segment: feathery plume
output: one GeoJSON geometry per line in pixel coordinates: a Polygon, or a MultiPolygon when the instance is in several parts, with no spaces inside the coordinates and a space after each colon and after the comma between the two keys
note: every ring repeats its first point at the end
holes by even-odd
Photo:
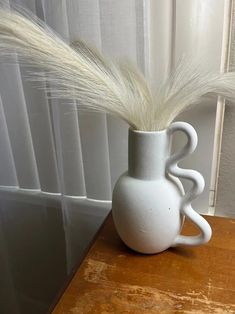
{"type": "Polygon", "coordinates": [[[115,62],[105,57],[79,39],[70,46],[65,42],[43,22],[28,13],[27,16],[15,10],[0,8],[0,56],[8,57],[17,51],[18,57],[17,62],[36,67],[36,73],[30,73],[30,80],[41,81],[45,79],[45,73],[53,92],[53,97],[77,99],[78,109],[93,110],[115,115],[126,121],[132,128],[144,131],[155,131],[165,129],[184,110],[202,101],[204,96],[215,95],[221,95],[232,101],[235,101],[235,73],[231,72],[223,74],[203,71],[195,62],[182,60],[174,71],[153,96],[145,79],[136,68],[125,62],[115,62]]]}

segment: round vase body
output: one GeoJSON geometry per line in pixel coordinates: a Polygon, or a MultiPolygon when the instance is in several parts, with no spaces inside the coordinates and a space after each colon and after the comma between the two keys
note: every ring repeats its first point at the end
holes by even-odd
{"type": "Polygon", "coordinates": [[[202,244],[208,242],[211,236],[211,229],[206,220],[193,210],[191,206],[191,201],[204,190],[204,181],[202,176],[194,170],[182,169],[177,166],[177,162],[187,155],[193,152],[197,144],[197,136],[193,127],[186,123],[182,122],[175,122],[167,130],[152,132],[129,130],[128,153],[128,171],[123,174],[118,180],[114,188],[113,194],[112,209],[113,219],[118,233],[123,242],[132,249],[142,253],[151,254],[161,252],[172,246],[183,245],[189,246],[202,244]],[[176,131],[183,131],[188,138],[188,142],[182,150],[170,157],[170,150],[172,133],[176,131]],[[184,216],[188,217],[200,229],[201,233],[196,236],[186,236],[180,235],[184,216]],[[192,189],[185,194],[181,183],[178,177],[191,180],[193,184],[192,189]]]}
{"type": "Polygon", "coordinates": [[[124,243],[131,248],[139,252],[148,254],[157,253],[169,248],[178,234],[180,233],[182,224],[180,211],[182,195],[182,187],[179,181],[178,184],[169,177],[162,176],[156,180],[142,180],[132,177],[125,173],[119,179],[116,184],[113,194],[113,205],[112,209],[114,222],[117,230],[124,243]]]}

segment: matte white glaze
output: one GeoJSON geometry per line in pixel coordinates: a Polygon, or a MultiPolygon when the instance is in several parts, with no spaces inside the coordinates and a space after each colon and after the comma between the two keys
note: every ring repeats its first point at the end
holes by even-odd
{"type": "Polygon", "coordinates": [[[182,169],[177,166],[177,162],[189,154],[193,152],[197,145],[197,135],[192,126],[184,122],[175,122],[166,130],[155,132],[146,132],[129,130],[129,162],[128,171],[120,177],[115,186],[113,193],[113,199],[112,210],[114,222],[117,230],[122,240],[131,248],[139,252],[150,254],[160,252],[172,246],[185,245],[189,246],[202,244],[208,242],[211,237],[211,229],[207,221],[192,209],[191,202],[204,190],[204,179],[199,173],[193,170],[182,169]],[[181,151],[169,157],[171,137],[174,131],[182,131],[187,135],[188,141],[181,151]],[[184,216],[188,217],[197,225],[201,232],[198,236],[182,236],[180,233],[184,216]],[[181,177],[192,181],[193,187],[185,195],[181,182],[177,177],[181,177]]]}

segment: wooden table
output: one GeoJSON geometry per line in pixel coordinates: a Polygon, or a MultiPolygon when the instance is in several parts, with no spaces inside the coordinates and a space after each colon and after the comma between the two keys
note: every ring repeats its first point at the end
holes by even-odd
{"type": "MultiPolygon", "coordinates": [[[[112,217],[108,216],[94,243],[76,274],[54,310],[53,314],[88,314],[121,314],[190,313],[200,314],[205,313],[235,313],[235,220],[216,217],[206,217],[213,229],[213,238],[207,245],[193,248],[175,248],[156,255],[141,255],[130,250],[120,240],[114,228],[112,217]]],[[[195,228],[186,222],[183,234],[191,234],[196,232],[195,228]]]]}

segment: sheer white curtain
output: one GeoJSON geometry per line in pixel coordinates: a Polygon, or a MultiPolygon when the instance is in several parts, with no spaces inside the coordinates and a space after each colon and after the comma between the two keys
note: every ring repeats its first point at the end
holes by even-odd
{"type": "MultiPolygon", "coordinates": [[[[52,198],[60,194],[77,198],[82,197],[98,201],[110,201],[113,186],[119,175],[127,169],[127,125],[123,122],[103,114],[91,114],[77,112],[76,105],[59,100],[49,101],[43,89],[35,89],[34,84],[24,79],[26,72],[23,66],[1,64],[0,70],[0,191],[10,190],[22,193],[42,195],[48,194],[52,198]]],[[[226,0],[83,0],[13,0],[34,12],[70,44],[79,37],[95,45],[106,54],[117,57],[126,57],[138,65],[154,87],[161,83],[172,68],[179,57],[184,53],[203,58],[209,68],[220,69],[226,0]]],[[[185,114],[180,118],[193,124],[199,134],[199,145],[196,153],[181,164],[184,166],[199,170],[206,178],[206,190],[195,206],[201,212],[208,213],[210,184],[216,109],[216,99],[210,104],[204,104],[185,114]]],[[[182,140],[176,137],[176,148],[182,146],[182,140]]]]}

